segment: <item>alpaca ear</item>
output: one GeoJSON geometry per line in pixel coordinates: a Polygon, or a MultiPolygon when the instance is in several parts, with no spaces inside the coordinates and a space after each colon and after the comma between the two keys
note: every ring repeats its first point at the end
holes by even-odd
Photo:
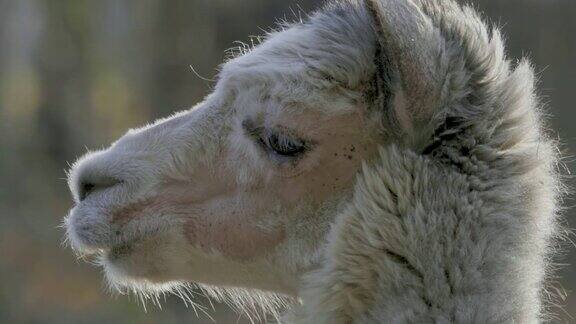
{"type": "Polygon", "coordinates": [[[442,47],[444,42],[430,20],[412,0],[366,0],[366,6],[373,19],[374,29],[378,38],[375,61],[377,66],[376,86],[378,110],[384,111],[384,126],[393,128],[395,132],[403,136],[408,135],[408,141],[418,141],[418,136],[424,136],[423,132],[440,104],[440,93],[442,82],[442,47]]]}

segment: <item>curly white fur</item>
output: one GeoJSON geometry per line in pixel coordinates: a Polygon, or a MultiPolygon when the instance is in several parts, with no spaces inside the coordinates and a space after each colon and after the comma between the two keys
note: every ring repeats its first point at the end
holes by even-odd
{"type": "Polygon", "coordinates": [[[559,181],[555,170],[558,159],[553,142],[545,134],[532,68],[525,59],[514,65],[507,59],[499,30],[487,26],[472,8],[447,0],[335,0],[308,18],[269,35],[263,43],[224,64],[213,93],[197,107],[129,133],[106,150],[89,154],[75,164],[69,178],[76,204],[65,223],[72,246],[85,253],[99,253],[110,284],[153,296],[165,290],[183,294],[188,282],[201,282],[212,296],[236,299],[240,309],[263,305],[268,312],[285,303],[271,293],[287,294],[302,301],[282,318],[285,323],[399,323],[443,322],[473,323],[501,322],[530,323],[545,319],[544,292],[556,222],[559,181]],[[263,137],[280,132],[287,139],[309,140],[310,149],[296,159],[271,153],[263,137]]]}
{"type": "MultiPolygon", "coordinates": [[[[400,109],[414,109],[425,115],[417,126],[410,125],[404,135],[412,142],[407,145],[389,144],[380,149],[380,156],[373,165],[364,167],[356,185],[354,197],[347,209],[338,216],[330,234],[321,268],[308,275],[302,290],[303,304],[287,321],[297,323],[499,323],[503,322],[530,323],[543,319],[544,285],[552,236],[555,232],[556,199],[559,187],[555,170],[557,159],[555,147],[542,130],[541,114],[534,90],[534,77],[530,64],[523,60],[512,70],[504,55],[504,48],[498,30],[487,28],[470,7],[461,7],[450,1],[394,1],[382,0],[371,3],[384,30],[381,34],[397,39],[381,43],[394,42],[402,56],[392,57],[412,63],[419,60],[424,71],[413,80],[411,75],[401,81],[432,82],[431,91],[417,100],[414,106],[400,109]],[[416,35],[394,33],[405,24],[416,35]],[[422,146],[418,137],[435,139],[422,146]],[[429,132],[431,128],[436,130],[432,137],[429,132]]],[[[403,63],[397,63],[401,79],[403,73],[413,73],[414,66],[402,67],[403,63]]],[[[414,84],[403,84],[406,91],[414,84]]]]}

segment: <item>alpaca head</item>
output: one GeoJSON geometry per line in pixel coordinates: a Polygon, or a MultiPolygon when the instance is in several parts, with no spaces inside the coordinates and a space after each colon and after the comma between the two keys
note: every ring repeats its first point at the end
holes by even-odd
{"type": "Polygon", "coordinates": [[[118,284],[147,287],[173,282],[194,282],[216,286],[253,288],[295,294],[300,276],[319,263],[322,245],[332,221],[351,199],[355,177],[364,163],[369,163],[381,144],[393,142],[419,150],[426,145],[434,129],[433,116],[441,100],[442,71],[445,67],[442,46],[429,20],[409,0],[337,3],[316,13],[305,22],[295,24],[270,35],[264,43],[225,64],[212,94],[193,108],[139,129],[131,130],[107,149],[87,154],[74,164],[68,180],[76,203],[66,219],[67,235],[74,249],[84,254],[99,254],[109,280],[118,284]]]}

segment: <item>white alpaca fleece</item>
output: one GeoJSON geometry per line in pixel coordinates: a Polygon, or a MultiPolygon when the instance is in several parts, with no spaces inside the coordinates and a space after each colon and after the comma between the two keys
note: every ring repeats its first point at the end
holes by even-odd
{"type": "Polygon", "coordinates": [[[555,232],[559,181],[555,170],[558,159],[554,145],[544,131],[532,68],[526,60],[513,66],[506,57],[499,30],[488,28],[473,10],[449,0],[335,0],[305,20],[270,34],[262,44],[224,64],[212,94],[192,109],[128,133],[107,149],[89,154],[75,163],[68,180],[76,202],[65,221],[70,244],[80,253],[97,254],[111,285],[135,290],[145,296],[171,290],[179,293],[190,283],[198,283],[218,298],[230,295],[250,310],[257,305],[274,314],[280,299],[267,297],[276,294],[302,301],[283,317],[282,323],[531,323],[546,319],[545,282],[555,232]]]}
{"type": "MultiPolygon", "coordinates": [[[[404,135],[424,136],[430,126],[435,125],[434,141],[422,147],[418,138],[408,141],[417,145],[388,144],[382,147],[379,156],[373,163],[365,164],[356,184],[354,198],[346,210],[338,215],[329,235],[320,269],[307,275],[301,290],[302,305],[284,318],[287,323],[530,323],[545,319],[543,300],[548,254],[555,227],[557,188],[555,147],[542,131],[539,108],[534,92],[534,74],[525,60],[511,71],[498,30],[489,30],[469,7],[462,8],[451,1],[382,1],[371,2],[386,36],[392,23],[404,23],[403,29],[416,32],[406,41],[418,40],[420,44],[408,49],[404,35],[395,43],[399,51],[411,51],[409,56],[428,63],[428,70],[408,82],[421,82],[442,75],[441,87],[429,91],[413,102],[428,119],[423,122],[407,116],[407,123],[419,123],[417,130],[412,124],[404,135]],[[430,62],[429,53],[439,54],[430,62]]],[[[399,74],[414,67],[404,67],[398,62],[399,74]]]]}

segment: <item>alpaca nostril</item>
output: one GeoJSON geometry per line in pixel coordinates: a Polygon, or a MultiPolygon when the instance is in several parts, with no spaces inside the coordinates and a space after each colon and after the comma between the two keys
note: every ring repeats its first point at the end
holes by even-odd
{"type": "Polygon", "coordinates": [[[90,181],[84,180],[80,181],[79,186],[79,190],[78,194],[80,201],[85,200],[88,196],[96,191],[101,190],[112,187],[122,182],[118,180],[110,178],[106,178],[99,181],[90,181]]]}
{"type": "Polygon", "coordinates": [[[88,182],[84,182],[80,184],[80,188],[79,197],[81,201],[85,199],[89,194],[93,192],[96,187],[96,185],[92,183],[88,182]]]}

